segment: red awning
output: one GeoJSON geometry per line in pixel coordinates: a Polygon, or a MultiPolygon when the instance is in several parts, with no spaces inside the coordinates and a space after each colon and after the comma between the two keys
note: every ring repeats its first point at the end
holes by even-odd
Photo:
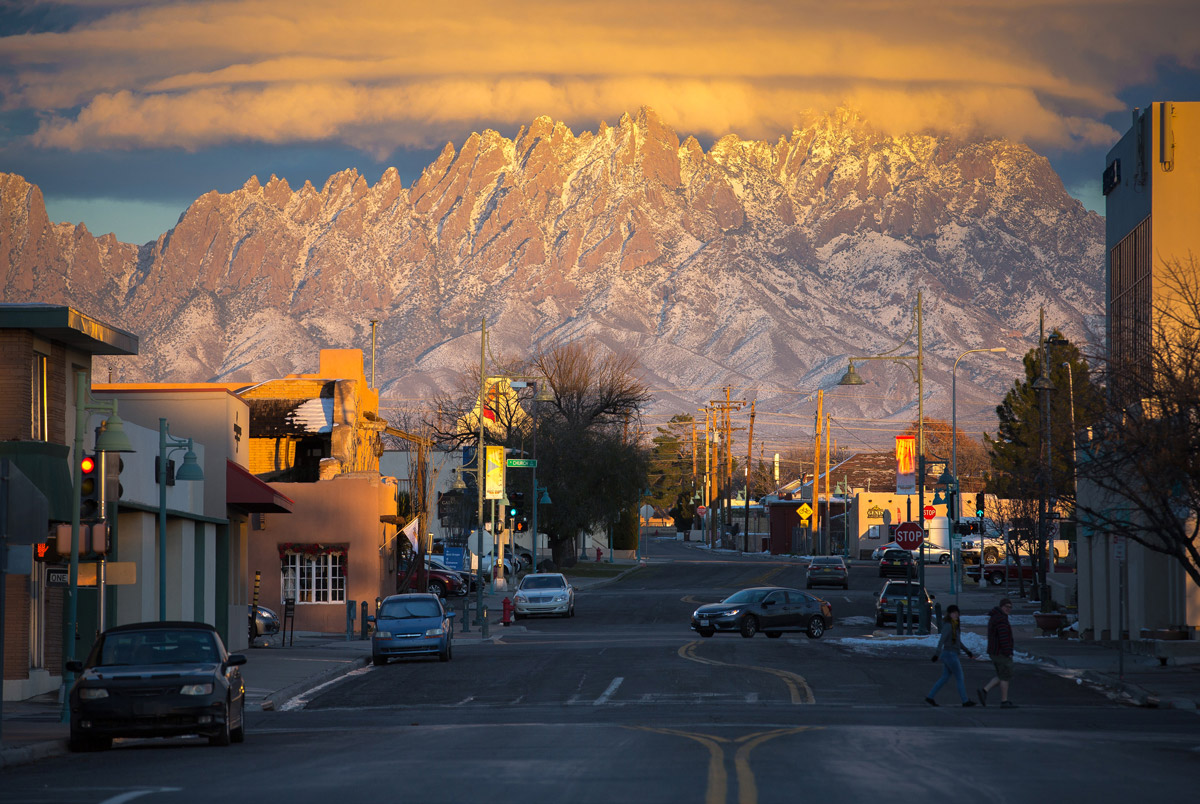
{"type": "Polygon", "coordinates": [[[239,465],[227,459],[227,505],[237,507],[247,512],[258,513],[292,513],[294,502],[274,489],[239,465]]]}

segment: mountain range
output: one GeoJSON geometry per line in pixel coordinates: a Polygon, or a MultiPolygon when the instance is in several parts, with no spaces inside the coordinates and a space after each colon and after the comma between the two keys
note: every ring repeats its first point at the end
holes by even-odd
{"type": "MultiPolygon", "coordinates": [[[[534,120],[510,139],[490,129],[444,149],[408,188],[391,167],[372,185],[353,168],[331,175],[321,189],[252,177],[238,190],[198,197],[157,241],[137,246],[49,220],[40,190],[16,174],[0,174],[0,272],[3,300],[66,303],[141,336],[141,354],[108,363],[115,381],[256,381],[314,369],[319,348],[371,347],[371,320],[378,320],[376,370],[385,405],[402,407],[449,385],[455,374],[478,360],[480,323],[486,316],[493,354],[511,355],[582,337],[638,354],[658,413],[692,412],[730,384],[742,398],[758,398],[759,427],[797,438],[811,425],[813,391],[834,388],[850,357],[892,350],[909,333],[918,290],[922,292],[925,413],[949,418],[951,365],[967,349],[1005,345],[1009,354],[962,361],[958,371],[959,421],[980,421],[1022,371],[1019,358],[1036,343],[1039,310],[1074,341],[1095,346],[1103,337],[1103,220],[1070,196],[1045,158],[1014,141],[918,133],[900,136],[883,133],[850,109],[811,117],[774,143],[724,136],[705,148],[692,136],[683,140],[650,108],[579,134],[545,116],[534,120]]],[[[837,417],[915,419],[916,393],[905,363],[859,364],[869,386],[827,394],[826,404],[837,417]]],[[[914,335],[897,355],[915,353],[914,335]]]]}

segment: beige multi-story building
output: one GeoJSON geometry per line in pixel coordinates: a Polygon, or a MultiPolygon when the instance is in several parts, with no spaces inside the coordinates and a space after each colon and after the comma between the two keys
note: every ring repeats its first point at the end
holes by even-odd
{"type": "MultiPolygon", "coordinates": [[[[1172,273],[1197,274],[1200,258],[1200,103],[1157,102],[1134,112],[1131,127],[1109,153],[1102,181],[1106,202],[1106,317],[1110,403],[1125,411],[1138,404],[1138,389],[1149,386],[1158,337],[1170,337],[1170,327],[1163,328],[1162,310],[1171,304],[1172,273]]],[[[1174,559],[1129,540],[1121,545],[1107,535],[1093,534],[1084,526],[1079,543],[1079,618],[1083,634],[1105,640],[1123,632],[1132,637],[1169,630],[1194,637],[1200,621],[1200,591],[1174,559]],[[1121,594],[1122,578],[1126,578],[1124,599],[1121,594]]],[[[1095,488],[1082,481],[1078,490],[1081,505],[1104,503],[1095,488]]]]}

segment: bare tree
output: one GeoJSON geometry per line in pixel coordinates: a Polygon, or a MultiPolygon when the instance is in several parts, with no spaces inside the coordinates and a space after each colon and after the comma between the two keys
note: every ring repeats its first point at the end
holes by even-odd
{"type": "MultiPolygon", "coordinates": [[[[1200,585],[1200,327],[1200,265],[1192,255],[1185,261],[1165,262],[1154,278],[1156,303],[1150,329],[1152,336],[1140,361],[1108,366],[1110,404],[1086,445],[1081,445],[1079,463],[1080,500],[1076,511],[1082,526],[1095,534],[1125,536],[1180,563],[1195,584],[1200,585]]],[[[1114,322],[1115,328],[1131,322],[1114,322]]]]}

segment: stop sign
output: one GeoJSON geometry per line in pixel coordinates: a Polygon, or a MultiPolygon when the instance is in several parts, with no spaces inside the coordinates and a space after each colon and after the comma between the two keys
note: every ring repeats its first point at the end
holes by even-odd
{"type": "Polygon", "coordinates": [[[926,505],[923,509],[923,515],[924,519],[929,520],[933,519],[936,514],[936,510],[934,506],[930,505],[926,505]]]}
{"type": "Polygon", "coordinates": [[[917,523],[907,522],[896,527],[894,535],[896,544],[903,549],[912,550],[919,548],[924,538],[924,531],[917,523]]]}
{"type": "Polygon", "coordinates": [[[696,507],[696,514],[702,517],[704,516],[707,510],[706,506],[701,505],[696,507]]]}

